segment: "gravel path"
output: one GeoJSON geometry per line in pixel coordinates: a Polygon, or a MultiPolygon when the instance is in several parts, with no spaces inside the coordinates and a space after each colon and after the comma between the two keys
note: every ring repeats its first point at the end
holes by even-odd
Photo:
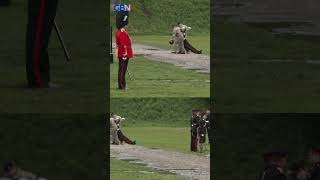
{"type": "MultiPolygon", "coordinates": [[[[133,50],[135,55],[145,55],[143,56],[150,60],[162,62],[177,65],[175,66],[181,67],[185,69],[190,69],[198,71],[196,72],[206,73],[210,73],[210,58],[208,55],[200,54],[195,54],[190,52],[189,54],[177,54],[171,53],[171,50],[167,50],[157,47],[149,45],[137,44],[133,43],[133,50]]],[[[115,47],[115,44],[113,44],[113,47],[115,47]]]]}
{"type": "Polygon", "coordinates": [[[110,145],[110,157],[120,160],[127,160],[134,163],[140,163],[145,164],[149,167],[155,169],[155,170],[166,171],[173,173],[191,180],[210,180],[210,156],[201,156],[197,155],[180,153],[180,152],[169,151],[158,149],[153,149],[135,145],[110,145]]]}

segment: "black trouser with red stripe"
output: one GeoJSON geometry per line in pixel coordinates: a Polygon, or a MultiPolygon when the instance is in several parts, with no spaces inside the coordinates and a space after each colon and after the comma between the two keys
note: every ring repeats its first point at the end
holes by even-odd
{"type": "Polygon", "coordinates": [[[26,38],[26,65],[27,77],[28,83],[30,87],[47,87],[50,80],[48,46],[51,33],[53,26],[56,13],[58,0],[28,0],[28,20],[26,38]]]}
{"type": "Polygon", "coordinates": [[[127,70],[129,60],[128,58],[125,60],[124,60],[121,58],[119,58],[119,62],[118,77],[118,83],[119,89],[125,89],[126,87],[126,82],[125,78],[127,70]]]}
{"type": "Polygon", "coordinates": [[[136,143],[132,141],[123,134],[121,130],[118,130],[118,137],[120,142],[122,143],[123,141],[127,143],[128,144],[134,145],[136,143]]]}

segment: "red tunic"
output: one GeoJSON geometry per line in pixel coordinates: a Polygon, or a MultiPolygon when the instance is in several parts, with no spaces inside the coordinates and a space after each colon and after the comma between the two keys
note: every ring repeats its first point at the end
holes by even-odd
{"type": "Polygon", "coordinates": [[[128,58],[132,58],[133,56],[133,52],[131,46],[131,39],[128,33],[122,28],[120,29],[118,29],[116,33],[116,43],[118,50],[118,54],[117,52],[118,58],[122,58],[126,53],[128,58]]]}

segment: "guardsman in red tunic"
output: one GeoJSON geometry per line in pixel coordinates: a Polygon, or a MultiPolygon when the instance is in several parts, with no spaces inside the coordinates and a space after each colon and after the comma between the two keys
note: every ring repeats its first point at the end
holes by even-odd
{"type": "Polygon", "coordinates": [[[119,89],[124,90],[126,89],[126,83],[125,78],[127,70],[129,59],[133,57],[133,54],[131,44],[131,39],[129,35],[126,30],[127,30],[128,26],[128,19],[129,15],[128,12],[118,12],[116,16],[116,27],[117,25],[116,39],[117,51],[118,51],[117,55],[119,60],[118,79],[118,83],[119,89]]]}

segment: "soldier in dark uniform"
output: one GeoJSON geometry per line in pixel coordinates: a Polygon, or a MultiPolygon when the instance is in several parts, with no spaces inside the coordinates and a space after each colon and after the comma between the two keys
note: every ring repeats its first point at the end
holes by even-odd
{"type": "Polygon", "coordinates": [[[204,144],[206,141],[206,121],[204,117],[202,117],[201,119],[200,117],[198,132],[199,130],[199,143],[200,153],[203,153],[204,151],[204,144]]]}
{"type": "Polygon", "coordinates": [[[198,132],[199,122],[201,117],[200,116],[200,110],[196,109],[194,109],[192,110],[191,127],[191,151],[196,152],[197,152],[198,140],[198,132]]]}
{"type": "Polygon", "coordinates": [[[54,20],[56,15],[58,0],[28,0],[28,20],[26,38],[26,67],[28,86],[32,88],[43,88],[58,87],[54,84],[50,81],[48,46],[51,33],[54,24],[54,20]]]}
{"type": "Polygon", "coordinates": [[[288,180],[284,171],[284,167],[286,166],[287,158],[287,152],[280,150],[274,150],[263,154],[264,161],[266,165],[265,169],[264,170],[261,174],[258,180],[288,180]]]}
{"type": "Polygon", "coordinates": [[[310,180],[320,180],[320,148],[318,147],[312,147],[309,154],[309,159],[311,164],[310,175],[310,180]]]}
{"type": "Polygon", "coordinates": [[[132,45],[130,36],[127,32],[128,24],[129,13],[127,12],[118,12],[116,16],[116,24],[118,31],[117,29],[116,35],[117,55],[119,60],[118,79],[118,88],[122,90],[126,90],[126,82],[125,78],[127,70],[129,59],[133,58],[133,53],[131,45],[132,45]]]}

